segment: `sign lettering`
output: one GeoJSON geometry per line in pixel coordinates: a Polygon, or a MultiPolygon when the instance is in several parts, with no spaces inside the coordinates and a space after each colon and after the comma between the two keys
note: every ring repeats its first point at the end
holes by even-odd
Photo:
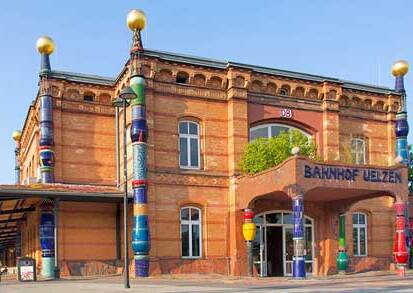
{"type": "Polygon", "coordinates": [[[388,170],[366,169],[361,170],[357,168],[334,167],[328,166],[315,166],[313,167],[306,165],[304,167],[304,178],[326,179],[328,180],[332,179],[337,180],[356,181],[360,178],[367,182],[392,183],[399,184],[397,183],[402,183],[401,173],[396,171],[388,170]]]}

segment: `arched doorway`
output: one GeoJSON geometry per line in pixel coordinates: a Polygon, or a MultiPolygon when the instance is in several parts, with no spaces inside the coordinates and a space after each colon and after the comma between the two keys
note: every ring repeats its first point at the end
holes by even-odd
{"type": "MultiPolygon", "coordinates": [[[[257,214],[254,219],[257,229],[256,237],[253,242],[253,250],[254,264],[258,272],[261,277],[272,276],[288,276],[292,275],[292,258],[294,254],[293,241],[293,229],[294,225],[292,211],[276,210],[257,214]]],[[[313,273],[314,243],[314,220],[308,216],[304,216],[305,246],[306,257],[305,262],[307,275],[313,273]]]]}

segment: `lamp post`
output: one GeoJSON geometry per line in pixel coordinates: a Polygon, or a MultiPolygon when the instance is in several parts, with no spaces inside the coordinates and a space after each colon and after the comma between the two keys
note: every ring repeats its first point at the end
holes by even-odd
{"type": "Polygon", "coordinates": [[[127,129],[126,118],[126,108],[130,105],[129,101],[136,98],[136,95],[130,87],[126,87],[122,89],[118,97],[114,100],[112,104],[117,108],[122,107],[123,111],[123,164],[124,186],[123,211],[124,217],[124,288],[130,288],[129,275],[129,266],[128,243],[128,228],[127,224],[128,214],[128,186],[127,163],[127,138],[126,133],[127,129]]]}

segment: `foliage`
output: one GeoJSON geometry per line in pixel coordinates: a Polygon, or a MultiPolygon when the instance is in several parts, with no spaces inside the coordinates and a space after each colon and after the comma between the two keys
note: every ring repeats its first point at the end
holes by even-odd
{"type": "Polygon", "coordinates": [[[296,146],[300,148],[300,155],[306,156],[317,161],[317,147],[313,140],[309,140],[308,137],[298,130],[292,129],[287,132],[282,132],[277,136],[270,138],[259,138],[255,139],[248,144],[240,163],[241,171],[245,174],[254,174],[278,165],[292,155],[291,152],[292,148],[296,146]]]}

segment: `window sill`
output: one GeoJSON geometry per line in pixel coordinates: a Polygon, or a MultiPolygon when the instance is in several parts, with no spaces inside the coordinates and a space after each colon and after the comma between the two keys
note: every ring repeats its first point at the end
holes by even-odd
{"type": "Polygon", "coordinates": [[[198,257],[188,257],[190,256],[187,257],[181,256],[181,259],[184,260],[198,260],[202,259],[202,256],[198,257]]]}

